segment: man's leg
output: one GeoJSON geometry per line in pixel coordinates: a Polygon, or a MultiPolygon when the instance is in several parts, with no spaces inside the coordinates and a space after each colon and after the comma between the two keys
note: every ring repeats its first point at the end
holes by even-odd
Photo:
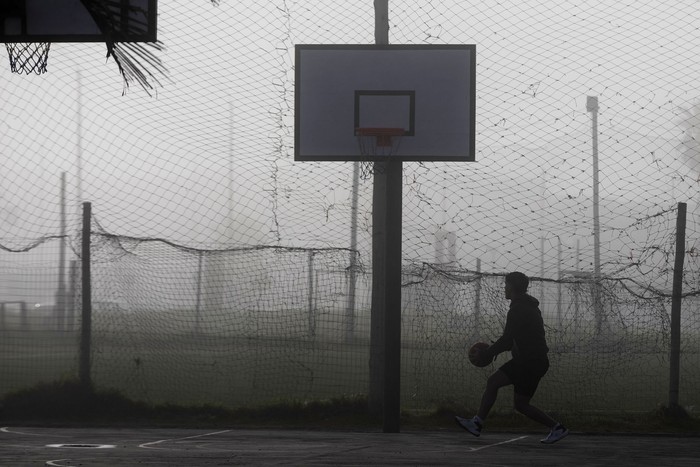
{"type": "Polygon", "coordinates": [[[530,404],[530,396],[515,393],[514,398],[515,409],[522,413],[531,419],[540,423],[550,428],[550,432],[541,442],[545,444],[552,444],[568,436],[569,432],[567,428],[550,417],[538,408],[530,404]]]}
{"type": "Polygon", "coordinates": [[[514,393],[514,405],[516,410],[529,418],[546,426],[551,429],[557,425],[557,422],[540,409],[530,404],[531,396],[514,393]]]}
{"type": "Polygon", "coordinates": [[[511,384],[510,379],[507,374],[499,369],[489,377],[486,388],[483,394],[481,404],[477,415],[470,419],[464,418],[456,415],[455,420],[460,427],[466,430],[476,437],[480,436],[484,420],[497,399],[498,390],[502,387],[511,384]]]}
{"type": "Polygon", "coordinates": [[[499,389],[502,387],[512,384],[510,379],[505,372],[499,369],[489,377],[484,394],[483,392],[481,403],[477,415],[482,421],[486,419],[491,409],[496,401],[499,389]]]}

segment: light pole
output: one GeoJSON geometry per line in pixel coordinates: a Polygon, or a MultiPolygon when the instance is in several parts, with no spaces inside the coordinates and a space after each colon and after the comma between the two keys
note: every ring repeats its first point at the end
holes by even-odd
{"type": "Polygon", "coordinates": [[[359,178],[360,162],[353,162],[353,177],[351,207],[351,224],[350,253],[350,275],[348,287],[348,300],[346,310],[346,320],[345,339],[347,343],[352,343],[354,339],[354,321],[356,297],[357,267],[357,239],[359,184],[359,178]]]}
{"type": "Polygon", "coordinates": [[[599,334],[602,326],[602,315],[600,295],[600,282],[601,278],[600,263],[600,235],[599,212],[599,190],[598,167],[598,100],[596,96],[587,96],[587,111],[591,112],[592,116],[592,143],[593,165],[593,213],[594,257],[594,286],[593,295],[596,325],[596,333],[599,334]]]}

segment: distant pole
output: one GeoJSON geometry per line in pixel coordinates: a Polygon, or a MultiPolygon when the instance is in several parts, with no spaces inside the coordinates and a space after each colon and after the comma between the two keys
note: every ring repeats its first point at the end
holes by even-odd
{"type": "Polygon", "coordinates": [[[353,162],[353,174],[351,208],[350,267],[348,290],[348,297],[346,310],[345,327],[345,343],[352,343],[354,340],[356,291],[357,273],[357,237],[359,185],[359,174],[360,162],[353,162]]]}
{"type": "Polygon", "coordinates": [[[561,237],[557,236],[558,243],[557,260],[557,275],[558,279],[557,298],[557,321],[558,329],[562,330],[563,326],[562,313],[562,303],[563,299],[562,294],[562,270],[561,266],[562,260],[562,248],[561,237]]]}
{"type": "Polygon", "coordinates": [[[82,314],[80,347],[79,368],[79,379],[84,388],[88,389],[92,387],[91,374],[91,315],[92,311],[91,294],[91,251],[90,247],[91,241],[91,203],[85,201],[83,208],[81,254],[82,274],[82,314]]]}
{"type": "Polygon", "coordinates": [[[20,317],[21,329],[24,331],[29,331],[29,321],[28,310],[26,301],[21,301],[20,304],[20,317]]]}
{"type": "Polygon", "coordinates": [[[80,215],[81,204],[83,203],[82,180],[82,164],[83,166],[82,141],[82,82],[81,73],[79,70],[77,73],[77,140],[76,156],[77,200],[79,213],[80,215]]]}
{"type": "Polygon", "coordinates": [[[581,271],[580,266],[580,241],[581,240],[577,239],[576,244],[576,271],[579,272],[581,271]]]}
{"type": "Polygon", "coordinates": [[[540,239],[540,277],[544,279],[545,273],[545,236],[541,236],[540,239]]]}
{"type": "Polygon", "coordinates": [[[599,212],[599,185],[598,152],[598,98],[595,96],[587,96],[587,111],[591,112],[592,116],[592,145],[593,167],[593,209],[594,263],[594,307],[596,323],[596,333],[599,334],[602,328],[602,315],[600,289],[601,274],[600,263],[600,235],[599,212]]]}
{"type": "Polygon", "coordinates": [[[195,335],[199,336],[201,329],[201,303],[202,283],[203,255],[204,251],[199,251],[198,254],[197,280],[196,287],[196,316],[195,335]]]}
{"type": "Polygon", "coordinates": [[[75,322],[76,301],[78,286],[77,284],[79,275],[78,262],[77,260],[70,260],[69,265],[69,288],[66,300],[67,305],[66,312],[66,328],[71,331],[74,330],[75,322]]]}
{"type": "Polygon", "coordinates": [[[673,273],[672,306],[671,311],[671,331],[670,364],[669,407],[672,411],[679,408],[680,359],[681,331],[681,314],[682,294],[683,274],[685,249],[686,211],[687,207],[686,203],[678,203],[678,211],[676,227],[676,240],[675,263],[673,273]]]}
{"type": "MultiPolygon", "coordinates": [[[[578,274],[577,274],[575,288],[576,291],[574,297],[575,302],[574,303],[575,327],[576,335],[580,328],[580,299],[581,287],[579,281],[580,280],[578,274]]],[[[577,273],[581,272],[580,265],[580,241],[581,240],[577,239],[576,246],[576,267],[575,269],[577,273]]],[[[578,335],[575,336],[578,338],[578,335]]]]}
{"type": "Polygon", "coordinates": [[[308,292],[307,296],[308,308],[308,331],[311,338],[315,337],[315,323],[314,300],[315,291],[314,288],[314,281],[315,277],[314,270],[314,251],[309,249],[308,254],[308,292]]]}
{"type": "Polygon", "coordinates": [[[65,273],[66,251],[66,201],[65,197],[66,187],[66,174],[64,171],[61,175],[60,198],[60,226],[58,280],[55,302],[55,317],[58,330],[64,330],[65,326],[66,302],[66,288],[65,273]]]}
{"type": "Polygon", "coordinates": [[[230,246],[233,242],[234,220],[235,184],[234,149],[233,133],[234,131],[234,112],[233,103],[229,103],[228,148],[228,166],[229,170],[228,183],[228,209],[224,243],[230,246]]]}
{"type": "Polygon", "coordinates": [[[482,286],[481,263],[481,259],[477,257],[476,264],[476,273],[477,271],[476,284],[474,310],[474,329],[475,337],[479,336],[480,329],[481,313],[481,292],[482,286]]]}
{"type": "MultiPolygon", "coordinates": [[[[539,275],[541,279],[544,279],[545,275],[545,237],[541,235],[540,242],[540,273],[539,275]]],[[[545,298],[545,280],[540,280],[539,283],[540,285],[542,305],[541,306],[542,311],[545,312],[544,308],[545,298]]]]}

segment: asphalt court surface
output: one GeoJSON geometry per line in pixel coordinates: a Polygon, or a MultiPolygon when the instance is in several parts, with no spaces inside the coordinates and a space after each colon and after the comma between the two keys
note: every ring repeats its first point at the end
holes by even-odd
{"type": "Polygon", "coordinates": [[[462,431],[384,433],[378,432],[306,431],[301,430],[201,429],[97,428],[17,427],[8,426],[0,428],[0,466],[111,466],[280,466],[390,466],[394,465],[439,466],[453,465],[490,466],[694,466],[700,465],[700,438],[694,437],[572,434],[555,445],[544,445],[539,442],[544,433],[488,433],[476,438],[462,431]]]}

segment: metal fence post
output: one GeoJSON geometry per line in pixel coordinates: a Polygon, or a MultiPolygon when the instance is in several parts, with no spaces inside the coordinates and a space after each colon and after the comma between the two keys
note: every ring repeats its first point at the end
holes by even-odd
{"type": "Polygon", "coordinates": [[[82,310],[81,333],[79,363],[79,377],[81,384],[86,388],[92,387],[91,374],[91,316],[92,312],[91,295],[91,281],[90,256],[91,252],[90,248],[91,238],[91,203],[84,201],[83,206],[82,242],[81,249],[82,279],[82,310]]]}
{"type": "Polygon", "coordinates": [[[681,312],[682,294],[683,274],[685,250],[686,208],[686,203],[678,203],[678,211],[676,227],[676,242],[675,263],[673,273],[673,282],[671,316],[670,372],[669,393],[669,408],[672,412],[676,411],[679,407],[680,358],[681,330],[681,312]]]}

